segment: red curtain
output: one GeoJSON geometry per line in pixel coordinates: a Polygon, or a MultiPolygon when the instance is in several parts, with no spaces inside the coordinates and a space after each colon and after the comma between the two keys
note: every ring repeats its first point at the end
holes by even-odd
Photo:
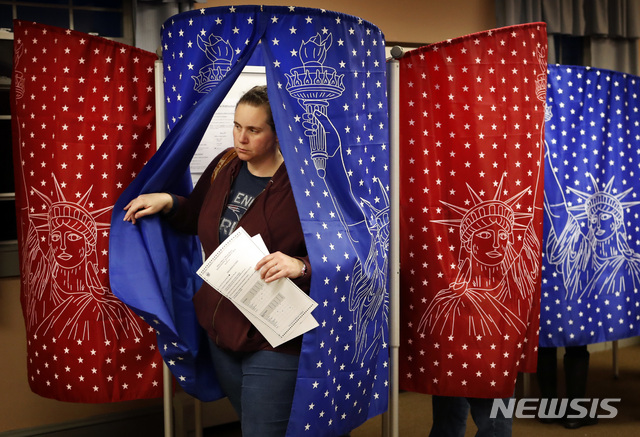
{"type": "Polygon", "coordinates": [[[400,60],[400,76],[401,308],[400,389],[441,395],[493,398],[512,396],[518,371],[535,371],[540,291],[540,249],[543,193],[542,172],[546,70],[546,36],[544,23],[533,23],[474,34],[411,51],[400,60]]]}
{"type": "Polygon", "coordinates": [[[21,298],[27,333],[27,360],[29,383],[34,392],[45,397],[74,402],[108,402],[162,396],[162,361],[157,349],[154,331],[111,293],[108,270],[110,216],[115,200],[155,150],[154,55],[125,45],[73,31],[15,20],[14,63],[11,93],[18,234],[21,257],[21,298]]]}

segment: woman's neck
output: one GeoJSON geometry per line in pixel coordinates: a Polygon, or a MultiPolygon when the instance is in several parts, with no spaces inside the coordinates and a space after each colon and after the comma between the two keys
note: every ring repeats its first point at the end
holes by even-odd
{"type": "Polygon", "coordinates": [[[255,176],[262,177],[272,177],[276,172],[284,160],[281,153],[278,149],[275,154],[267,159],[263,160],[259,162],[247,162],[247,167],[250,173],[255,176]]]}

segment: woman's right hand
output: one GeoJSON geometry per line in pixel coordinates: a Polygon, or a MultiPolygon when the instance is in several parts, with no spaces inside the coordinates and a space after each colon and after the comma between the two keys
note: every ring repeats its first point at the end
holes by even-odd
{"type": "Polygon", "coordinates": [[[173,206],[173,199],[171,195],[167,193],[149,193],[140,195],[128,203],[124,208],[126,212],[123,221],[129,221],[133,224],[135,224],[137,219],[160,212],[168,213],[173,206]]]}

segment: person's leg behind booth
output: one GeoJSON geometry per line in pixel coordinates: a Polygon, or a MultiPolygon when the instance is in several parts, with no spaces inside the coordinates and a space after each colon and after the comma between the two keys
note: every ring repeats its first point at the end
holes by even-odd
{"type": "MultiPolygon", "coordinates": [[[[467,398],[470,406],[471,415],[478,429],[475,437],[510,437],[512,433],[513,418],[505,416],[499,408],[495,418],[491,417],[494,399],[486,398],[467,398]]],[[[504,405],[508,405],[512,398],[502,398],[504,405]]]]}
{"type": "MultiPolygon", "coordinates": [[[[553,347],[539,347],[538,352],[538,356],[536,377],[540,393],[542,399],[547,399],[546,405],[548,406],[551,399],[558,399],[557,374],[557,348],[553,347]]],[[[559,419],[548,417],[542,417],[538,415],[538,420],[543,423],[553,423],[558,421],[559,419]]]]}
{"type": "MultiPolygon", "coordinates": [[[[566,384],[566,396],[570,405],[571,400],[585,397],[587,384],[590,354],[586,345],[581,346],[565,347],[564,364],[564,368],[566,384]]],[[[596,417],[579,417],[581,413],[571,408],[568,404],[564,422],[565,428],[574,429],[584,426],[593,425],[599,421],[596,417]]]]}
{"type": "Polygon", "coordinates": [[[432,395],[432,403],[433,421],[429,437],[464,437],[466,428],[467,419],[469,412],[469,404],[466,398],[462,397],[455,397],[432,395]]]}

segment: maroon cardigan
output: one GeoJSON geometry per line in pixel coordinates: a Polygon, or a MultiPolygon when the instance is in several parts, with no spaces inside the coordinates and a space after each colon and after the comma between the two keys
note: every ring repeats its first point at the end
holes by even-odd
{"type": "MultiPolygon", "coordinates": [[[[295,284],[309,294],[311,270],[303,233],[286,168],[283,163],[268,183],[264,191],[257,196],[237,225],[243,227],[250,236],[260,234],[270,253],[278,251],[301,260],[307,265],[307,273],[304,277],[293,280],[295,284]]],[[[174,196],[178,201],[177,207],[167,216],[167,220],[178,230],[198,235],[207,258],[219,245],[219,223],[224,210],[232,183],[237,176],[243,162],[237,156],[221,169],[212,184],[211,176],[216,165],[224,153],[224,151],[213,160],[202,175],[188,198],[174,196]]],[[[219,347],[234,351],[273,350],[290,353],[299,353],[301,346],[301,336],[281,345],[274,349],[241,312],[228,300],[205,282],[193,298],[196,313],[199,323],[207,332],[209,336],[219,347]]]]}

